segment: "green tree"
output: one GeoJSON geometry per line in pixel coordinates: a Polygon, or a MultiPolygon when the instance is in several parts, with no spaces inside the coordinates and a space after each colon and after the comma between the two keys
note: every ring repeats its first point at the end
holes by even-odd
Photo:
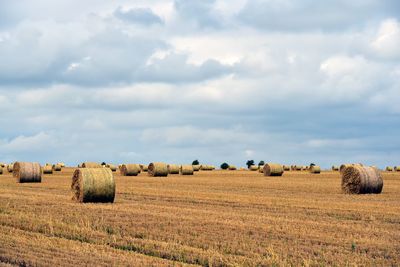
{"type": "Polygon", "coordinates": [[[254,160],[248,160],[246,163],[247,167],[250,168],[250,166],[254,165],[254,160]]]}
{"type": "Polygon", "coordinates": [[[197,159],[193,161],[192,164],[193,165],[199,165],[200,164],[198,160],[197,159]]]}
{"type": "Polygon", "coordinates": [[[221,164],[220,168],[221,166],[221,169],[225,170],[229,168],[229,164],[225,162],[222,164],[221,164]]]}
{"type": "Polygon", "coordinates": [[[265,162],[264,161],[260,161],[258,165],[259,166],[264,166],[265,164],[265,162]]]}

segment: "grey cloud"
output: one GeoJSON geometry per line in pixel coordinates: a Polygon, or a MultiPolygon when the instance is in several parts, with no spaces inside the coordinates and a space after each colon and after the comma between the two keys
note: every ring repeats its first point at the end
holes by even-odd
{"type": "Polygon", "coordinates": [[[174,3],[175,8],[179,15],[182,19],[189,22],[193,22],[197,27],[204,28],[220,28],[222,25],[222,17],[217,14],[213,9],[216,1],[214,0],[190,1],[192,0],[175,0],[174,3]]]}
{"type": "Polygon", "coordinates": [[[127,22],[132,23],[136,23],[146,25],[159,24],[163,24],[163,20],[160,17],[153,13],[153,11],[149,8],[133,8],[125,11],[120,7],[118,7],[114,12],[114,16],[115,16],[121,20],[127,22]]]}
{"type": "Polygon", "coordinates": [[[274,31],[307,31],[311,30],[334,31],[347,30],[356,27],[364,26],[369,21],[373,20],[378,21],[388,17],[400,17],[400,3],[395,0],[350,1],[340,0],[317,1],[309,0],[301,1],[291,0],[287,1],[271,0],[252,0],[247,3],[238,15],[238,18],[246,24],[265,30],[274,31]]]}

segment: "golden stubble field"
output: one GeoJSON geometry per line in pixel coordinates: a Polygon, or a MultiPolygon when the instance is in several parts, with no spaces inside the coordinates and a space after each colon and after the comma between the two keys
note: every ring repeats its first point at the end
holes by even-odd
{"type": "Polygon", "coordinates": [[[10,174],[0,175],[0,265],[72,265],[105,265],[156,266],[167,265],[240,266],[334,265],[341,266],[347,265],[400,266],[400,173],[383,173],[384,187],[381,195],[344,195],[340,189],[340,174],[336,172],[325,172],[319,175],[312,175],[306,172],[286,172],[283,177],[264,177],[259,172],[241,171],[212,171],[198,172],[193,176],[172,175],[166,178],[152,178],[143,173],[136,177],[122,177],[115,172],[117,191],[115,204],[81,204],[72,202],[70,188],[73,168],[65,168],[60,174],[44,175],[40,184],[17,184],[10,174]]]}

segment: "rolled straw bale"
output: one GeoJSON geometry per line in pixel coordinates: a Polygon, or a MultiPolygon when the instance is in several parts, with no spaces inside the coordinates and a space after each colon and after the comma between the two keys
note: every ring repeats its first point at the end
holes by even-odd
{"type": "Polygon", "coordinates": [[[22,183],[33,183],[37,182],[40,183],[41,181],[41,167],[39,163],[25,162],[15,162],[13,168],[13,175],[17,180],[17,182],[22,183]]]}
{"type": "Polygon", "coordinates": [[[394,169],[394,171],[399,172],[400,170],[400,166],[395,166],[394,169]]]}
{"type": "Polygon", "coordinates": [[[115,194],[116,189],[115,182],[111,169],[107,168],[81,168],[81,169],[75,169],[72,179],[71,189],[73,193],[73,199],[79,202],[104,202],[102,203],[110,202],[114,202],[115,194]]]}
{"type": "Polygon", "coordinates": [[[291,169],[292,168],[288,165],[283,165],[284,172],[285,171],[290,171],[291,169]]]}
{"type": "Polygon", "coordinates": [[[209,165],[205,165],[203,164],[201,165],[200,166],[200,170],[205,171],[209,171],[213,170],[213,166],[209,165]]]}
{"type": "Polygon", "coordinates": [[[301,171],[302,170],[302,166],[298,165],[295,165],[295,170],[297,171],[301,171]]]}
{"type": "Polygon", "coordinates": [[[194,172],[195,171],[199,171],[200,169],[200,165],[192,165],[193,167],[194,172]]]}
{"type": "Polygon", "coordinates": [[[117,168],[116,165],[111,164],[107,164],[106,167],[110,169],[111,169],[112,172],[116,172],[117,168]]]}
{"type": "Polygon", "coordinates": [[[85,162],[81,164],[82,168],[102,168],[103,166],[101,164],[94,162],[85,162]]]}
{"type": "Polygon", "coordinates": [[[239,171],[246,171],[246,168],[242,167],[241,168],[240,166],[239,171]]]}
{"type": "Polygon", "coordinates": [[[120,167],[120,172],[122,176],[137,176],[140,172],[140,165],[136,164],[122,164],[121,169],[120,167]]]}
{"type": "Polygon", "coordinates": [[[393,167],[389,166],[387,166],[386,169],[386,171],[388,171],[392,172],[393,171],[393,167]]]}
{"type": "Polygon", "coordinates": [[[62,168],[61,165],[57,164],[54,164],[52,167],[53,171],[61,171],[62,168]]]}
{"type": "Polygon", "coordinates": [[[263,170],[265,165],[260,165],[259,168],[258,172],[259,171],[261,173],[265,172],[263,170]]]}
{"type": "Polygon", "coordinates": [[[251,165],[249,168],[250,171],[258,171],[259,169],[259,167],[255,165],[251,165]]]}
{"type": "Polygon", "coordinates": [[[180,174],[183,175],[192,175],[194,174],[193,165],[181,165],[180,168],[180,174]]]}
{"type": "Polygon", "coordinates": [[[281,164],[271,163],[267,163],[266,165],[265,163],[263,170],[264,176],[282,176],[282,175],[284,172],[283,166],[281,164]]]}
{"type": "Polygon", "coordinates": [[[321,169],[320,166],[314,165],[312,167],[311,165],[309,169],[310,173],[315,174],[319,174],[321,173],[321,169]]]}
{"type": "Polygon", "coordinates": [[[0,163],[0,167],[3,168],[5,167],[5,164],[4,163],[0,163]]]}
{"type": "Polygon", "coordinates": [[[141,169],[143,172],[147,172],[148,170],[148,165],[143,164],[142,166],[141,164],[141,169]]]}
{"type": "Polygon", "coordinates": [[[9,165],[8,163],[7,170],[9,173],[13,172],[13,168],[15,163],[10,163],[9,165]]]}
{"type": "Polygon", "coordinates": [[[43,174],[52,174],[53,172],[53,167],[50,165],[45,165],[43,168],[43,174]]]}
{"type": "Polygon", "coordinates": [[[156,177],[163,177],[168,176],[168,168],[167,164],[159,162],[154,162],[156,163],[150,163],[148,167],[148,172],[149,176],[156,177]]]}
{"type": "Polygon", "coordinates": [[[381,193],[383,186],[383,181],[380,172],[376,168],[365,166],[355,165],[346,167],[342,173],[342,188],[343,192],[351,194],[365,194],[372,193],[377,194],[381,193]]]}
{"type": "Polygon", "coordinates": [[[67,165],[64,164],[66,163],[60,162],[56,164],[59,165],[63,168],[67,165]]]}
{"type": "Polygon", "coordinates": [[[167,166],[169,174],[179,174],[180,169],[179,165],[174,164],[171,164],[167,165],[167,166]]]}
{"type": "Polygon", "coordinates": [[[236,170],[237,169],[236,166],[232,165],[229,165],[228,169],[231,170],[236,170]]]}
{"type": "Polygon", "coordinates": [[[3,173],[3,167],[0,166],[0,175],[4,174],[3,173]]]}
{"type": "Polygon", "coordinates": [[[331,167],[332,171],[339,171],[339,166],[332,165],[334,166],[331,167]]]}

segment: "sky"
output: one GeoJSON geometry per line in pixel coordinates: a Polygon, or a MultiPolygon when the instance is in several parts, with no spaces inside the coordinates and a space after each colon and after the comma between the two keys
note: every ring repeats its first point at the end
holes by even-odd
{"type": "Polygon", "coordinates": [[[400,164],[400,2],[396,0],[328,0],[324,1],[298,0],[174,0],[119,1],[101,0],[76,1],[72,0],[24,0],[16,1],[0,0],[0,162],[26,161],[53,162],[63,161],[72,166],[85,161],[121,163],[147,163],[157,161],[182,164],[198,159],[201,163],[219,165],[223,162],[243,167],[248,160],[297,164],[318,163],[324,168],[351,161],[380,166],[400,164]]]}

